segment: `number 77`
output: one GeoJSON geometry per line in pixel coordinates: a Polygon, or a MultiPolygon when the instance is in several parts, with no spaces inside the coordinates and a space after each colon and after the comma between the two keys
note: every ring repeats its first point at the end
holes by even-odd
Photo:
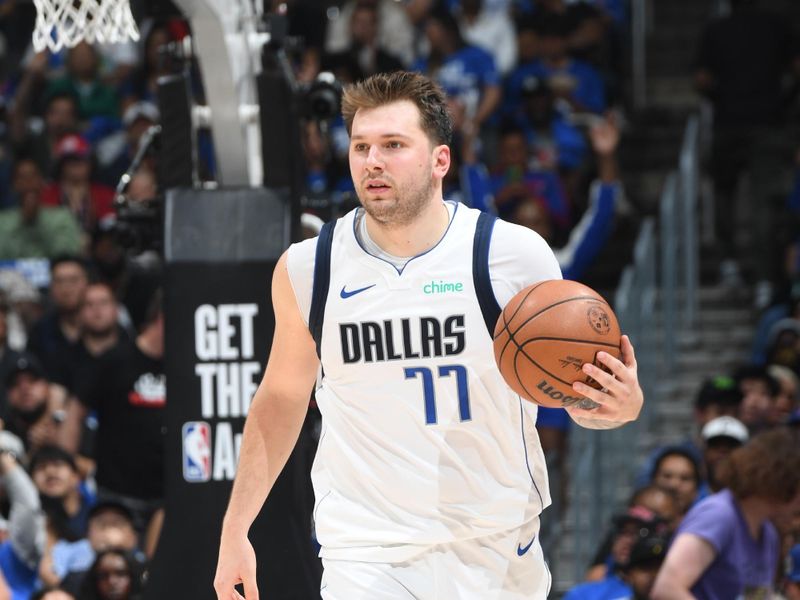
{"type": "MultiPolygon", "coordinates": [[[[435,393],[432,370],[427,367],[409,367],[404,369],[405,379],[412,379],[420,375],[422,376],[426,424],[437,424],[437,419],[435,393]]],[[[466,368],[462,365],[443,365],[438,367],[438,377],[449,377],[452,373],[456,373],[456,384],[457,388],[460,418],[462,422],[471,420],[471,416],[466,368]]]]}

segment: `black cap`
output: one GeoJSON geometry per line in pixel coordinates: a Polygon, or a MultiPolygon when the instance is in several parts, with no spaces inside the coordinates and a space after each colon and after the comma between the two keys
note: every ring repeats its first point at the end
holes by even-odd
{"type": "Polygon", "coordinates": [[[90,520],[97,515],[103,512],[109,511],[113,511],[123,515],[128,520],[133,524],[134,518],[132,511],[125,505],[121,502],[108,499],[110,500],[103,500],[96,503],[89,511],[87,519],[90,520]]]}
{"type": "Polygon", "coordinates": [[[742,395],[735,380],[731,377],[721,375],[708,378],[703,382],[695,400],[695,406],[699,409],[703,409],[711,405],[736,406],[742,401],[742,395]]]}
{"type": "Polygon", "coordinates": [[[30,353],[25,353],[18,356],[12,364],[6,375],[4,385],[8,388],[14,385],[17,374],[25,372],[29,373],[38,379],[46,377],[44,369],[38,359],[30,353]]]}

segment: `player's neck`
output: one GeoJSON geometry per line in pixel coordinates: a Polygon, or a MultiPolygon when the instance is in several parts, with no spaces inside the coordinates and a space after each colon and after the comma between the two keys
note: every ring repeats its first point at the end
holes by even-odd
{"type": "Polygon", "coordinates": [[[434,197],[418,215],[414,220],[407,224],[401,225],[380,223],[366,214],[367,230],[372,241],[389,254],[400,257],[412,257],[423,253],[437,244],[441,239],[448,227],[450,218],[450,214],[441,197],[434,197]]]}

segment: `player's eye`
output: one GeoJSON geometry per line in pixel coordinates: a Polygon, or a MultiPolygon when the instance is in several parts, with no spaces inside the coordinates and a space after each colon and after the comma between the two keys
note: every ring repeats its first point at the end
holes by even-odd
{"type": "Polygon", "coordinates": [[[363,143],[359,143],[354,145],[353,149],[357,152],[364,152],[368,150],[368,145],[363,143]]]}
{"type": "Polygon", "coordinates": [[[387,148],[393,149],[397,149],[402,147],[402,146],[401,142],[397,141],[391,141],[386,144],[387,148]]]}

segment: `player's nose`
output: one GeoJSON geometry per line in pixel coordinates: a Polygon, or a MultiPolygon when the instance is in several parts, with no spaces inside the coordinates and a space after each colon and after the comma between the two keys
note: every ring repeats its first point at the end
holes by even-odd
{"type": "Polygon", "coordinates": [[[367,170],[382,169],[384,165],[383,158],[380,152],[380,148],[376,145],[372,145],[369,149],[366,159],[366,166],[367,170]]]}

